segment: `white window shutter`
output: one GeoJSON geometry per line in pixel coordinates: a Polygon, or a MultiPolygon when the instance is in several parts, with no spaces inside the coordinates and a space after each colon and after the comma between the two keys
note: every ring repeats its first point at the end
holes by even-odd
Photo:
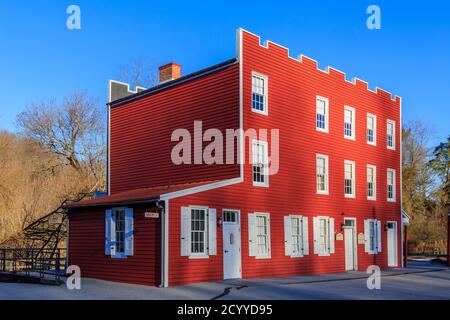
{"type": "Polygon", "coordinates": [[[105,255],[111,255],[111,238],[110,240],[111,234],[111,229],[112,211],[110,210],[106,210],[105,215],[105,255]]]}
{"type": "Polygon", "coordinates": [[[377,220],[376,222],[377,228],[377,252],[381,252],[382,251],[381,234],[381,221],[377,220]]]}
{"type": "Polygon", "coordinates": [[[302,232],[303,242],[302,240],[303,248],[303,255],[308,255],[309,253],[309,245],[308,226],[308,218],[306,217],[302,217],[302,232]]]}
{"type": "Polygon", "coordinates": [[[334,218],[329,218],[329,234],[330,254],[334,254],[335,252],[335,240],[334,223],[334,218]]]}
{"type": "Polygon", "coordinates": [[[181,207],[181,221],[180,244],[180,248],[181,256],[190,256],[191,252],[191,213],[189,207],[181,207]]]}
{"type": "Polygon", "coordinates": [[[366,220],[368,219],[364,220],[364,228],[365,246],[365,251],[366,253],[370,253],[370,220],[366,220]]]}
{"type": "Polygon", "coordinates": [[[248,214],[248,231],[249,251],[249,256],[256,256],[257,251],[256,234],[256,215],[252,214],[248,214]]]}
{"type": "Polygon", "coordinates": [[[209,255],[217,255],[217,226],[216,209],[211,207],[208,211],[209,220],[208,223],[209,232],[208,233],[209,245],[208,243],[209,251],[209,255]]]}
{"type": "Polygon", "coordinates": [[[291,256],[292,254],[292,246],[291,227],[291,217],[289,216],[284,216],[284,228],[285,248],[285,255],[287,256],[291,256]]]}
{"type": "Polygon", "coordinates": [[[125,255],[128,256],[132,256],[133,254],[134,234],[133,236],[134,231],[133,210],[132,208],[126,208],[125,211],[125,255]]]}
{"type": "Polygon", "coordinates": [[[320,235],[319,222],[319,218],[317,217],[313,217],[313,230],[314,248],[314,254],[319,254],[319,239],[320,235]]]}

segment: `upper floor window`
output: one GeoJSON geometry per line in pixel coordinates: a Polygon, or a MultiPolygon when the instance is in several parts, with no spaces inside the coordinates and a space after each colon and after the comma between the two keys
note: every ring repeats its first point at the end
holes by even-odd
{"type": "Polygon", "coordinates": [[[395,121],[387,119],[387,148],[390,149],[395,150],[395,121]]]}
{"type": "Polygon", "coordinates": [[[376,167],[372,165],[367,165],[367,199],[370,200],[376,200],[376,167]]]}
{"type": "Polygon", "coordinates": [[[267,93],[268,83],[268,77],[255,72],[253,72],[252,75],[252,111],[255,112],[267,115],[268,113],[267,93]]]}
{"type": "Polygon", "coordinates": [[[395,202],[396,198],[395,181],[395,170],[393,169],[387,169],[387,197],[388,201],[390,201],[395,202]]]}
{"type": "Polygon", "coordinates": [[[353,161],[345,160],[344,165],[344,181],[345,197],[350,198],[354,198],[355,196],[355,162],[353,161]]]}
{"type": "Polygon", "coordinates": [[[328,194],[328,156],[324,155],[317,154],[316,157],[316,192],[319,194],[328,194]]]}
{"type": "Polygon", "coordinates": [[[329,107],[329,103],[328,99],[323,97],[317,96],[316,99],[316,129],[317,131],[328,132],[328,119],[329,107]]]}
{"type": "Polygon", "coordinates": [[[376,144],[376,116],[368,113],[367,116],[367,143],[375,146],[376,144]]]}
{"type": "Polygon", "coordinates": [[[263,141],[253,140],[252,143],[252,162],[253,186],[268,186],[268,146],[267,142],[263,141]]]}
{"type": "Polygon", "coordinates": [[[344,138],[355,140],[355,108],[347,106],[345,106],[344,111],[344,138]]]}

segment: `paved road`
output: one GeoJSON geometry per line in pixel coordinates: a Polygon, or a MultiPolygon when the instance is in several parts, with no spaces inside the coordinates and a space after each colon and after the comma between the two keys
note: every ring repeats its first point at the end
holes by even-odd
{"type": "Polygon", "coordinates": [[[64,286],[50,286],[27,284],[0,283],[0,300],[9,299],[106,299],[110,300],[119,299],[175,299],[179,300],[216,298],[221,300],[240,299],[382,299],[450,299],[450,269],[446,269],[439,265],[432,265],[428,263],[413,263],[412,268],[401,270],[382,271],[381,290],[368,290],[366,283],[368,274],[357,272],[312,276],[215,282],[165,288],[159,288],[135,285],[121,284],[99,280],[82,278],[82,290],[69,290],[64,286]]]}

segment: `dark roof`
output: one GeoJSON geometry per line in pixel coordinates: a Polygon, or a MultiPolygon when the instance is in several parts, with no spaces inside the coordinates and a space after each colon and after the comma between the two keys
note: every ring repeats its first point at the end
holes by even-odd
{"type": "Polygon", "coordinates": [[[72,202],[65,205],[64,207],[68,209],[79,208],[84,208],[102,206],[120,205],[155,202],[155,201],[159,200],[161,195],[182,190],[207,184],[214,182],[215,181],[202,181],[202,182],[173,185],[160,186],[156,187],[136,189],[122,192],[104,197],[76,202],[72,202]]]}
{"type": "Polygon", "coordinates": [[[117,100],[111,102],[108,104],[112,107],[120,106],[125,103],[133,101],[141,98],[147,96],[160,92],[194,79],[210,74],[217,72],[230,66],[236,63],[238,59],[234,58],[225,61],[221,63],[200,70],[170,81],[160,84],[148,89],[139,92],[117,100]]]}

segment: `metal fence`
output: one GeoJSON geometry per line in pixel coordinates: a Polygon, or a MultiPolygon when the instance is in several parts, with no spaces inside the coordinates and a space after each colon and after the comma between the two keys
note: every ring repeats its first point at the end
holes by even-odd
{"type": "Polygon", "coordinates": [[[0,248],[0,272],[22,275],[26,277],[38,277],[42,279],[47,275],[54,276],[57,281],[59,281],[61,276],[65,275],[66,265],[66,250],[60,248],[53,250],[47,249],[25,248],[0,248]]]}

